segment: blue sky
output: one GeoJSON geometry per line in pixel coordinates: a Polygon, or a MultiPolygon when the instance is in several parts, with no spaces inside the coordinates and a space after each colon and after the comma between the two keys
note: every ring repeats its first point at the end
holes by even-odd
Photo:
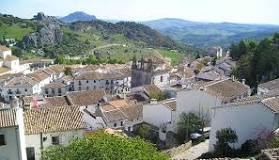
{"type": "Polygon", "coordinates": [[[48,15],[59,16],[63,16],[75,11],[84,11],[90,14],[96,15],[98,18],[107,19],[115,19],[139,21],[149,20],[161,18],[180,18],[188,20],[214,22],[228,22],[249,23],[272,24],[279,24],[279,0],[0,0],[0,13],[12,14],[22,18],[30,18],[39,11],[41,11],[48,15]]]}

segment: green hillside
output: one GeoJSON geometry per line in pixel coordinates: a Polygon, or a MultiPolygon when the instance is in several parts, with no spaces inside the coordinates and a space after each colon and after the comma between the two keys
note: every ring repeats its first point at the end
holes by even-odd
{"type": "Polygon", "coordinates": [[[0,15],[0,39],[3,45],[5,44],[4,39],[9,38],[14,38],[17,42],[17,46],[16,55],[23,59],[36,56],[36,54],[30,51],[41,49],[46,54],[43,56],[50,58],[56,58],[61,55],[71,57],[80,58],[81,60],[85,60],[91,55],[95,55],[96,58],[103,59],[101,62],[106,62],[110,61],[117,62],[126,62],[132,59],[133,56],[138,56],[154,54],[160,54],[171,59],[173,64],[178,64],[183,58],[184,54],[194,54],[200,51],[192,46],[182,44],[175,41],[144,25],[132,22],[120,22],[115,24],[98,20],[87,22],[78,22],[67,24],[60,22],[54,17],[50,17],[42,15],[36,15],[37,19],[22,19],[7,15],[0,15]],[[25,36],[41,36],[34,39],[46,38],[42,35],[46,32],[39,32],[42,28],[47,31],[45,36],[56,33],[58,31],[53,31],[49,24],[53,24],[59,29],[63,36],[61,41],[52,43],[40,44],[44,42],[39,41],[37,46],[31,45],[34,44],[33,39],[26,40],[25,36]]]}
{"type": "Polygon", "coordinates": [[[13,38],[20,41],[26,34],[33,32],[36,30],[37,26],[35,23],[29,20],[25,20],[21,19],[8,15],[2,15],[4,16],[0,16],[0,34],[1,38],[5,37],[6,38],[13,38]]]}

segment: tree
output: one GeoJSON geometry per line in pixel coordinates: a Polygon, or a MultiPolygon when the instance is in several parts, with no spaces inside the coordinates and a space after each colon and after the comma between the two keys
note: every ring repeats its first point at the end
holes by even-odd
{"type": "Polygon", "coordinates": [[[202,119],[197,115],[194,113],[184,113],[184,112],[180,115],[179,120],[177,124],[178,126],[178,136],[177,134],[178,141],[183,143],[183,142],[189,138],[191,133],[201,128],[203,123],[202,124],[202,119]]]}
{"type": "Polygon", "coordinates": [[[66,64],[66,60],[64,56],[63,55],[59,55],[56,59],[55,62],[58,64],[66,64]]]}
{"type": "Polygon", "coordinates": [[[155,99],[159,101],[164,100],[167,98],[166,94],[163,92],[151,92],[150,94],[150,98],[153,99],[155,99]]]}
{"type": "Polygon", "coordinates": [[[216,136],[217,142],[215,147],[216,153],[217,153],[224,156],[228,156],[232,154],[233,150],[233,148],[231,148],[230,144],[234,143],[238,141],[238,137],[235,131],[230,128],[224,128],[226,129],[222,129],[216,132],[216,136]]]}
{"type": "Polygon", "coordinates": [[[107,160],[111,159],[118,160],[125,160],[136,159],[140,160],[146,159],[161,160],[167,160],[168,158],[164,153],[158,152],[154,146],[150,143],[146,142],[139,138],[127,138],[119,136],[106,133],[102,131],[98,131],[91,136],[82,139],[76,140],[72,142],[67,146],[57,146],[48,148],[42,152],[42,160],[81,160],[98,159],[103,160],[101,159],[107,160]]]}
{"type": "Polygon", "coordinates": [[[250,139],[248,140],[244,143],[241,145],[241,150],[242,154],[249,156],[252,156],[257,154],[260,153],[260,149],[259,144],[257,140],[252,140],[250,139]]]}
{"type": "Polygon", "coordinates": [[[21,49],[16,47],[11,49],[13,50],[12,51],[13,55],[14,55],[18,57],[22,57],[23,55],[23,53],[21,49]]]}

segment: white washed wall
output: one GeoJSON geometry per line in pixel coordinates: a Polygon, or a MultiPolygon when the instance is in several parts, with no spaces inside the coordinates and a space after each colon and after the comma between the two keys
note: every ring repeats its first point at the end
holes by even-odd
{"type": "Polygon", "coordinates": [[[172,111],[170,109],[163,105],[159,103],[157,104],[148,104],[143,106],[143,121],[158,127],[159,127],[160,129],[161,125],[171,122],[172,122],[172,111]]]}
{"type": "Polygon", "coordinates": [[[176,113],[176,118],[177,122],[179,120],[179,116],[184,112],[187,113],[191,112],[198,113],[196,114],[203,113],[210,121],[211,108],[218,106],[220,106],[221,102],[216,96],[213,96],[208,94],[204,91],[196,90],[184,90],[177,93],[177,99],[176,97],[177,102],[176,113]]]}
{"type": "Polygon", "coordinates": [[[277,118],[273,112],[269,109],[261,104],[251,104],[247,105],[233,106],[214,109],[212,112],[212,128],[210,134],[210,144],[209,146],[211,151],[214,150],[214,144],[216,144],[216,131],[226,128],[231,128],[235,131],[238,136],[238,142],[234,146],[237,148],[241,146],[246,140],[255,138],[263,131],[267,131],[265,132],[271,131],[278,127],[278,122],[277,118]]]}
{"type": "MultiPolygon", "coordinates": [[[[52,137],[55,136],[59,136],[62,143],[60,144],[65,145],[66,145],[70,143],[71,141],[76,139],[78,138],[82,138],[83,136],[83,130],[71,130],[73,131],[59,132],[55,133],[51,133],[43,134],[42,138],[43,137],[47,138],[46,139],[43,143],[43,145],[44,149],[48,147],[52,146],[52,137]]],[[[40,134],[35,134],[37,135],[27,135],[25,136],[26,140],[26,147],[34,147],[35,151],[35,158],[36,160],[40,160],[41,154],[41,143],[40,134]]]]}

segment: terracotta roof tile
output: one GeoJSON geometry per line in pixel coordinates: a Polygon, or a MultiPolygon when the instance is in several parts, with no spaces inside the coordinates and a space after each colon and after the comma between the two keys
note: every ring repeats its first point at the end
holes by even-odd
{"type": "Polygon", "coordinates": [[[244,85],[241,83],[237,81],[233,81],[229,79],[225,80],[217,81],[216,83],[212,83],[209,85],[205,86],[206,92],[207,92],[216,96],[218,96],[224,99],[228,99],[239,96],[244,95],[248,96],[250,88],[248,86],[244,85]]]}
{"type": "Polygon", "coordinates": [[[66,106],[66,107],[45,108],[28,110],[24,113],[25,133],[28,135],[32,134],[47,133],[56,132],[60,132],[85,128],[82,119],[82,115],[78,107],[73,106],[73,107],[66,106]]]}
{"type": "Polygon", "coordinates": [[[54,83],[50,83],[44,86],[44,88],[64,88],[65,86],[66,85],[60,82],[52,82],[54,83]]]}
{"type": "Polygon", "coordinates": [[[8,48],[5,46],[0,45],[0,51],[8,51],[12,49],[8,48]]]}
{"type": "Polygon", "coordinates": [[[98,101],[99,101],[106,95],[104,90],[100,89],[96,89],[96,90],[83,91],[79,91],[71,92],[67,93],[67,97],[72,104],[72,105],[85,106],[86,106],[98,103],[98,101]]]}
{"type": "Polygon", "coordinates": [[[14,109],[0,109],[0,128],[11,127],[15,126],[17,125],[16,120],[16,110],[14,109]]]}
{"type": "Polygon", "coordinates": [[[279,90],[279,79],[274,79],[276,80],[269,81],[265,83],[260,84],[258,87],[263,88],[265,88],[269,90],[279,90]]]}

